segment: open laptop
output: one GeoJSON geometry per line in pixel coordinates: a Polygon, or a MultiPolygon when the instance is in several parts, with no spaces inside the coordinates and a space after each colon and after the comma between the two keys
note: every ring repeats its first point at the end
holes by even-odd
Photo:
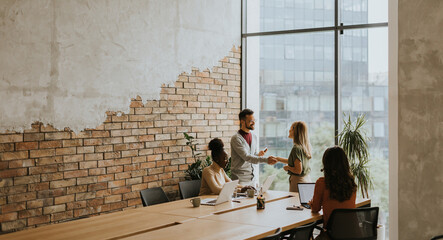
{"type": "Polygon", "coordinates": [[[315,186],[315,183],[298,183],[299,194],[300,204],[304,207],[310,209],[310,205],[308,205],[308,202],[313,198],[315,186]]]}
{"type": "Polygon", "coordinates": [[[261,194],[263,194],[267,192],[270,187],[276,176],[276,174],[275,174],[268,176],[263,183],[261,187],[261,194]]]}
{"type": "Polygon", "coordinates": [[[217,198],[217,199],[210,198],[206,199],[202,199],[201,202],[202,205],[209,205],[213,206],[226,202],[231,201],[234,190],[235,190],[238,183],[238,179],[234,181],[228,182],[224,184],[222,189],[220,193],[217,198]]]}

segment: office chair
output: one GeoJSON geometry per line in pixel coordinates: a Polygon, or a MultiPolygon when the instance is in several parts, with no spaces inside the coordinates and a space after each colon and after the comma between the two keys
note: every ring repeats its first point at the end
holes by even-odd
{"type": "Polygon", "coordinates": [[[200,191],[201,181],[202,180],[190,180],[192,181],[187,181],[179,182],[179,189],[181,198],[184,199],[198,196],[200,191]]]}
{"type": "Polygon", "coordinates": [[[146,189],[141,191],[140,192],[141,199],[144,207],[162,203],[167,202],[169,202],[169,200],[164,191],[163,191],[161,187],[157,187],[155,188],[146,189]]]}
{"type": "Polygon", "coordinates": [[[377,207],[372,207],[370,208],[342,209],[336,209],[332,212],[329,220],[326,227],[326,232],[331,239],[332,240],[341,240],[345,239],[362,240],[377,240],[377,228],[379,208],[377,207]]]}
{"type": "Polygon", "coordinates": [[[436,240],[443,239],[443,235],[438,235],[440,236],[436,236],[431,239],[432,240],[436,240]]]}
{"type": "Polygon", "coordinates": [[[281,235],[281,239],[288,240],[308,240],[312,239],[313,231],[313,230],[317,223],[315,222],[308,224],[303,226],[294,228],[284,232],[281,235]]]}
{"type": "Polygon", "coordinates": [[[259,239],[262,240],[280,240],[281,228],[278,228],[275,232],[275,233],[266,237],[259,239]]]}

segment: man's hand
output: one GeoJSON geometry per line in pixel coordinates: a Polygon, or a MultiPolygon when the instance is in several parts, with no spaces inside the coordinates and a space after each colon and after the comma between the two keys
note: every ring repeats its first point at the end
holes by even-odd
{"type": "Polygon", "coordinates": [[[258,154],[258,156],[264,156],[265,152],[264,151],[260,151],[258,154]]]}
{"type": "Polygon", "coordinates": [[[268,164],[273,165],[277,163],[278,162],[276,158],[277,157],[271,156],[270,156],[266,159],[268,160],[268,164]]]}

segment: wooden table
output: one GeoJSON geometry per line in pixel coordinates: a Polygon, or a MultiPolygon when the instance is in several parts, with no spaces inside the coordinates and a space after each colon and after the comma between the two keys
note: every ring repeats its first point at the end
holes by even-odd
{"type": "MultiPolygon", "coordinates": [[[[0,235],[0,240],[7,239],[15,239],[19,240],[24,239],[46,240],[59,239],[117,239],[125,236],[129,236],[175,225],[200,217],[207,216],[216,213],[220,213],[227,212],[248,207],[255,206],[256,202],[255,198],[240,199],[240,203],[233,202],[225,203],[215,206],[201,206],[197,208],[193,208],[189,199],[175,201],[146,207],[127,210],[64,223],[54,224],[3,235],[0,235]]],[[[279,191],[270,191],[264,195],[272,201],[290,197],[291,193],[279,191]]],[[[203,196],[200,198],[214,198],[218,196],[203,196]]]]}
{"type": "MultiPolygon", "coordinates": [[[[147,212],[151,212],[167,214],[180,216],[191,217],[197,218],[207,216],[213,214],[218,214],[232,211],[253,206],[256,206],[256,198],[241,198],[239,203],[235,202],[225,203],[215,206],[202,205],[196,208],[193,207],[189,200],[182,200],[155,205],[143,208],[141,211],[147,212]]],[[[292,193],[280,191],[269,191],[264,194],[268,202],[278,201],[282,199],[289,198],[294,196],[298,196],[297,193],[292,193]]],[[[216,198],[216,195],[208,195],[206,196],[201,196],[201,198],[216,198]]]]}
{"type": "Polygon", "coordinates": [[[237,239],[260,238],[267,236],[275,232],[276,228],[270,227],[256,226],[248,224],[240,224],[222,221],[217,221],[200,218],[177,225],[153,231],[135,235],[125,238],[121,238],[124,240],[169,239],[183,240],[206,239],[214,240],[227,239],[237,239]]]}
{"type": "MultiPolygon", "coordinates": [[[[215,214],[203,218],[216,221],[223,221],[240,224],[249,224],[259,226],[276,228],[281,227],[283,231],[289,230],[293,228],[301,226],[322,219],[322,212],[316,213],[312,213],[310,209],[303,208],[303,210],[286,210],[286,207],[294,205],[300,205],[299,198],[297,197],[291,197],[272,202],[266,202],[265,209],[261,210],[257,210],[255,207],[251,207],[238,210],[222,214],[215,214]]],[[[368,204],[371,200],[358,200],[356,205],[359,207],[368,204]]]]}
{"type": "MultiPolygon", "coordinates": [[[[322,218],[321,213],[312,214],[307,208],[302,211],[286,210],[286,206],[299,205],[299,199],[297,193],[292,193],[277,191],[270,191],[265,194],[266,200],[266,210],[256,210],[256,198],[244,198],[239,203],[229,202],[214,206],[201,206],[194,209],[188,199],[182,200],[146,207],[117,212],[69,222],[45,226],[3,235],[0,236],[0,240],[7,239],[36,239],[48,240],[57,239],[146,239],[196,239],[200,238],[211,239],[257,239],[271,234],[280,226],[284,231],[322,218]]],[[[370,204],[370,200],[357,200],[357,207],[370,204]]],[[[207,198],[216,196],[201,196],[207,198]]]]}

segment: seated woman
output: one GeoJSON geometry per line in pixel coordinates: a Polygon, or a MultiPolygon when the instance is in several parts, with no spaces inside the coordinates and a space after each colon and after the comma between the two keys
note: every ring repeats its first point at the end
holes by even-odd
{"type": "Polygon", "coordinates": [[[227,182],[233,181],[225,174],[224,168],[228,162],[228,156],[224,149],[224,145],[222,140],[217,138],[213,138],[209,143],[208,147],[211,151],[211,154],[213,162],[211,165],[203,169],[202,176],[201,186],[200,191],[200,195],[218,195],[222,189],[224,184],[227,182]]]}
{"type": "MultiPolygon", "coordinates": [[[[333,210],[339,208],[355,208],[356,193],[357,187],[352,174],[350,170],[350,166],[345,151],[340,147],[336,146],[327,149],[324,154],[322,160],[323,165],[324,177],[319,178],[316,182],[313,199],[309,203],[312,209],[312,212],[316,213],[320,211],[323,206],[323,214],[324,226],[326,226],[329,218],[333,210]]],[[[328,239],[327,234],[323,232],[315,239],[328,239]]]]}

